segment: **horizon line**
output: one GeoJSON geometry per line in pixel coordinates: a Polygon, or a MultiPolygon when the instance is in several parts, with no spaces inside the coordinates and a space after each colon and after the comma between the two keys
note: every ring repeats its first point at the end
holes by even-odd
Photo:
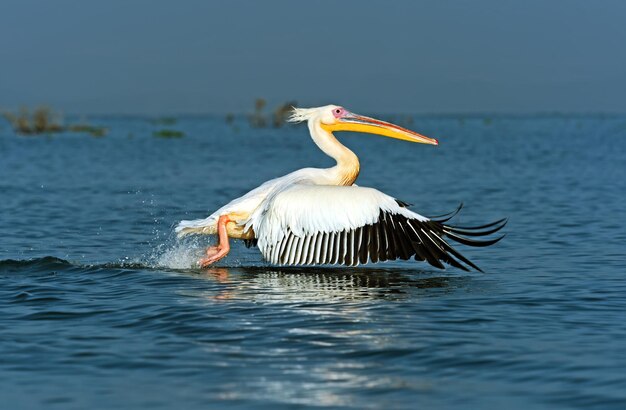
{"type": "MultiPolygon", "coordinates": [[[[396,113],[388,112],[378,112],[372,111],[363,113],[368,115],[391,116],[438,117],[482,117],[486,116],[497,117],[601,117],[619,117],[626,116],[626,112],[622,111],[563,111],[553,110],[520,112],[510,111],[486,111],[455,111],[423,112],[400,112],[396,113]]],[[[252,112],[186,112],[182,111],[178,112],[145,113],[137,112],[105,112],[79,113],[68,111],[56,110],[47,105],[37,105],[30,107],[25,107],[30,110],[38,108],[48,108],[54,114],[58,114],[62,116],[79,117],[140,117],[144,118],[185,117],[219,117],[234,116],[235,118],[248,117],[256,114],[252,112]]],[[[12,111],[0,107],[0,114],[9,113],[16,113],[20,111],[12,111]]],[[[269,111],[261,114],[263,116],[274,116],[273,112],[269,111]]]]}

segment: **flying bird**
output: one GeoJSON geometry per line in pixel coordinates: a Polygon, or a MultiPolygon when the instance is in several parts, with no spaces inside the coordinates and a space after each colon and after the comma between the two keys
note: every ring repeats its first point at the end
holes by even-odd
{"type": "Polygon", "coordinates": [[[490,235],[500,230],[506,223],[506,218],[483,226],[467,227],[454,226],[447,223],[461,208],[450,214],[429,218],[412,211],[407,203],[374,189],[355,185],[360,169],[358,157],[334,137],[334,131],[350,131],[374,134],[422,144],[439,145],[437,140],[390,123],[352,113],[340,106],[329,105],[316,108],[294,108],[288,122],[307,122],[312,139],[321,150],[336,161],[336,165],[327,169],[304,168],[267,182],[227,204],[206,218],[180,222],[175,229],[178,235],[199,234],[218,235],[219,244],[207,248],[205,257],[197,262],[202,268],[211,265],[226,256],[230,249],[229,238],[242,239],[248,247],[256,245],[266,260],[273,264],[286,265],[311,265],[336,264],[350,266],[372,262],[413,258],[441,269],[445,268],[444,263],[467,271],[471,268],[481,271],[479,267],[465,257],[451,245],[450,241],[470,246],[489,246],[503,238],[477,240],[472,238],[490,235]]]}

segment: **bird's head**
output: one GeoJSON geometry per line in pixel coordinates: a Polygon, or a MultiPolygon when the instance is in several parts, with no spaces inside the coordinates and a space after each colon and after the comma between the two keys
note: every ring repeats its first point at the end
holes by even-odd
{"type": "Polygon", "coordinates": [[[387,122],[368,117],[355,114],[340,106],[332,105],[315,108],[294,108],[292,114],[289,119],[290,122],[300,122],[307,121],[319,124],[323,129],[329,132],[340,131],[349,131],[375,134],[407,141],[434,145],[438,145],[438,141],[407,129],[387,122]]]}

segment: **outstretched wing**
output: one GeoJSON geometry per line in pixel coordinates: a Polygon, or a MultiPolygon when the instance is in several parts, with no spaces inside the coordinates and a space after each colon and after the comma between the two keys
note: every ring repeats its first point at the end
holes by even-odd
{"type": "Polygon", "coordinates": [[[443,262],[467,271],[469,266],[480,271],[476,265],[462,255],[446,241],[446,237],[460,243],[471,246],[487,246],[495,243],[502,238],[480,241],[466,237],[487,235],[497,232],[505,225],[506,219],[479,227],[455,227],[445,224],[453,215],[440,219],[430,219],[409,210],[404,203],[374,189],[354,186],[325,186],[296,184],[269,197],[250,219],[249,226],[253,228],[261,251],[265,259],[275,264],[290,265],[338,264],[350,266],[372,262],[400,259],[409,260],[412,256],[417,260],[426,261],[437,268],[445,268],[443,262]]]}

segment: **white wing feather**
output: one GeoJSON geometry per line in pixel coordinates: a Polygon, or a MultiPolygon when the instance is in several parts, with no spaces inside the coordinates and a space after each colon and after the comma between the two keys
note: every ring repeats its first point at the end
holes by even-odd
{"type": "Polygon", "coordinates": [[[275,191],[269,195],[251,216],[246,228],[252,228],[258,241],[258,246],[265,258],[271,261],[276,254],[274,247],[282,242],[286,235],[290,232],[298,238],[303,238],[323,233],[336,233],[351,230],[378,222],[381,211],[404,216],[408,218],[423,221],[428,219],[399,205],[394,198],[372,188],[353,186],[334,186],[294,184],[275,191]]]}

